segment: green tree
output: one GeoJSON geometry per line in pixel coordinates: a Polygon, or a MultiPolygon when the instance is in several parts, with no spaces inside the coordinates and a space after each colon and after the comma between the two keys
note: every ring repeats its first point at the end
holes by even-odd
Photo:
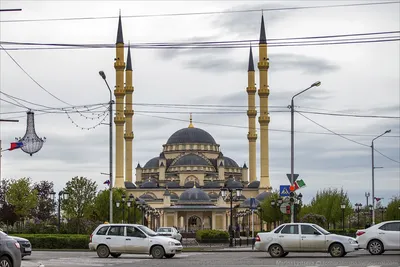
{"type": "MultiPolygon", "coordinates": [[[[127,222],[128,220],[128,216],[130,213],[130,218],[129,222],[136,223],[141,223],[141,213],[136,206],[136,222],[133,221],[134,217],[134,207],[135,201],[131,203],[131,207],[132,208],[128,208],[126,201],[130,200],[129,199],[129,195],[124,188],[113,188],[113,222],[121,222],[123,214],[122,206],[116,208],[116,201],[121,202],[123,193],[126,197],[125,204],[125,216],[124,221],[127,222]],[[129,212],[128,214],[128,209],[130,209],[129,212]]],[[[93,219],[105,222],[105,221],[109,221],[109,190],[101,190],[97,195],[95,201],[93,212],[93,219]]]]}
{"type": "Polygon", "coordinates": [[[10,205],[6,200],[6,193],[8,190],[10,181],[8,179],[4,179],[1,181],[0,188],[0,203],[2,204],[0,210],[0,221],[2,221],[8,225],[15,225],[13,224],[19,220],[19,216],[15,213],[14,206],[10,205]]]}
{"type": "Polygon", "coordinates": [[[63,210],[65,214],[68,218],[75,219],[77,224],[77,233],[80,233],[81,224],[83,218],[87,218],[91,217],[93,213],[94,201],[96,196],[97,186],[96,182],[89,179],[85,177],[77,177],[77,176],[71,179],[73,180],[67,182],[66,186],[63,190],[68,194],[68,199],[62,201],[61,205],[63,210]]]}
{"type": "Polygon", "coordinates": [[[384,215],[385,220],[400,220],[400,197],[398,196],[394,196],[388,204],[387,209],[385,216],[384,215]]]}
{"type": "Polygon", "coordinates": [[[24,219],[28,217],[33,209],[37,206],[37,190],[33,189],[30,178],[22,178],[17,180],[11,180],[7,191],[6,192],[6,196],[7,202],[13,206],[16,214],[22,219],[24,219]]]}
{"type": "Polygon", "coordinates": [[[54,213],[55,209],[54,201],[51,199],[50,194],[53,190],[54,184],[53,186],[53,182],[45,181],[41,181],[39,182],[34,184],[34,188],[38,193],[38,201],[37,206],[32,212],[32,216],[38,220],[40,222],[46,222],[50,220],[53,216],[52,214],[54,213]]]}
{"type": "Polygon", "coordinates": [[[262,217],[264,222],[271,223],[275,222],[280,221],[282,220],[282,216],[278,206],[277,207],[276,203],[274,207],[272,207],[271,203],[273,199],[277,204],[277,200],[279,197],[279,193],[275,191],[276,192],[272,192],[270,196],[266,197],[262,203],[261,202],[260,206],[262,210],[262,217]]]}
{"type": "Polygon", "coordinates": [[[338,190],[337,188],[328,188],[318,192],[311,202],[311,212],[315,214],[323,215],[326,219],[328,224],[328,228],[336,228],[337,224],[342,221],[342,213],[341,204],[345,205],[344,213],[345,221],[347,217],[353,213],[353,211],[351,203],[346,192],[343,191],[343,189],[338,190]]]}

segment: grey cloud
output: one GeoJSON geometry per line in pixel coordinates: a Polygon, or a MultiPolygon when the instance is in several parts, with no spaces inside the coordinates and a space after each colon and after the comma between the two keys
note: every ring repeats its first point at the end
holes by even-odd
{"type": "MultiPolygon", "coordinates": [[[[255,5],[249,5],[249,4],[237,6],[232,10],[260,10],[260,12],[245,12],[229,13],[214,20],[214,25],[220,28],[223,33],[227,33],[230,35],[234,35],[242,37],[248,37],[254,40],[258,40],[259,36],[261,21],[261,9],[269,9],[278,8],[284,6],[279,4],[265,2],[267,3],[259,3],[255,5]]],[[[268,39],[268,29],[276,23],[282,20],[286,17],[285,11],[275,11],[271,12],[265,11],[264,15],[267,37],[268,39]]]]}
{"type": "MultiPolygon", "coordinates": [[[[287,71],[298,70],[302,74],[318,74],[336,71],[340,69],[340,67],[325,59],[308,56],[289,53],[274,53],[269,56],[270,60],[270,72],[287,71]]],[[[211,58],[210,56],[197,55],[197,51],[193,51],[189,54],[189,50],[186,55],[192,54],[193,59],[185,60],[184,64],[187,68],[210,72],[216,72],[247,71],[247,67],[248,61],[247,57],[240,60],[236,60],[225,56],[224,58],[215,56],[211,58]]],[[[182,56],[186,54],[181,54],[182,56]]]]}

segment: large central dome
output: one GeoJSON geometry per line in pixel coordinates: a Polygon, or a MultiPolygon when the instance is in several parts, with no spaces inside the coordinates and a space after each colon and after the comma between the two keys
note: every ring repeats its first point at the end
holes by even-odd
{"type": "Polygon", "coordinates": [[[199,128],[193,128],[184,128],[177,131],[173,134],[170,137],[167,142],[167,144],[180,144],[184,143],[185,144],[190,143],[211,144],[216,145],[216,142],[212,136],[207,132],[199,128]]]}

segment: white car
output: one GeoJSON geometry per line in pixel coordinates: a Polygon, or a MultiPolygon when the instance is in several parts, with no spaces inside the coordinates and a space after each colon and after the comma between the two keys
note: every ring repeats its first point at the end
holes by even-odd
{"type": "Polygon", "coordinates": [[[161,227],[157,229],[157,234],[161,236],[168,236],[177,240],[181,242],[182,244],[182,236],[176,228],[172,227],[161,227]]]}
{"type": "Polygon", "coordinates": [[[256,250],[267,251],[273,257],[285,257],[290,252],[329,252],[332,257],[342,257],[348,253],[358,250],[358,245],[356,239],[347,236],[343,236],[330,233],[321,227],[315,224],[305,223],[290,223],[286,224],[282,224],[270,232],[261,232],[256,236],[255,245],[256,250]]]}
{"type": "Polygon", "coordinates": [[[101,224],[93,232],[90,237],[89,249],[92,250],[97,251],[97,255],[101,258],[106,258],[110,255],[116,258],[124,253],[131,254],[148,254],[155,258],[160,259],[164,257],[171,258],[177,253],[181,253],[183,248],[180,242],[172,238],[160,236],[146,226],[135,224],[101,224]]]}
{"type": "Polygon", "coordinates": [[[400,221],[386,221],[372,226],[366,229],[358,230],[356,233],[356,240],[358,241],[360,248],[367,249],[373,255],[381,255],[384,251],[395,250],[400,250],[400,221]]]}

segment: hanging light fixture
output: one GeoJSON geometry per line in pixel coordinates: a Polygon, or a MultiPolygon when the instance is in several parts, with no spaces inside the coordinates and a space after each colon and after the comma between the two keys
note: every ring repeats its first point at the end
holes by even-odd
{"type": "Polygon", "coordinates": [[[38,137],[35,131],[34,116],[34,112],[28,110],[27,115],[27,123],[26,132],[23,138],[15,138],[18,142],[22,142],[24,144],[21,148],[23,151],[31,156],[35,153],[36,153],[42,148],[43,144],[46,140],[45,136],[42,138],[38,137]]]}

